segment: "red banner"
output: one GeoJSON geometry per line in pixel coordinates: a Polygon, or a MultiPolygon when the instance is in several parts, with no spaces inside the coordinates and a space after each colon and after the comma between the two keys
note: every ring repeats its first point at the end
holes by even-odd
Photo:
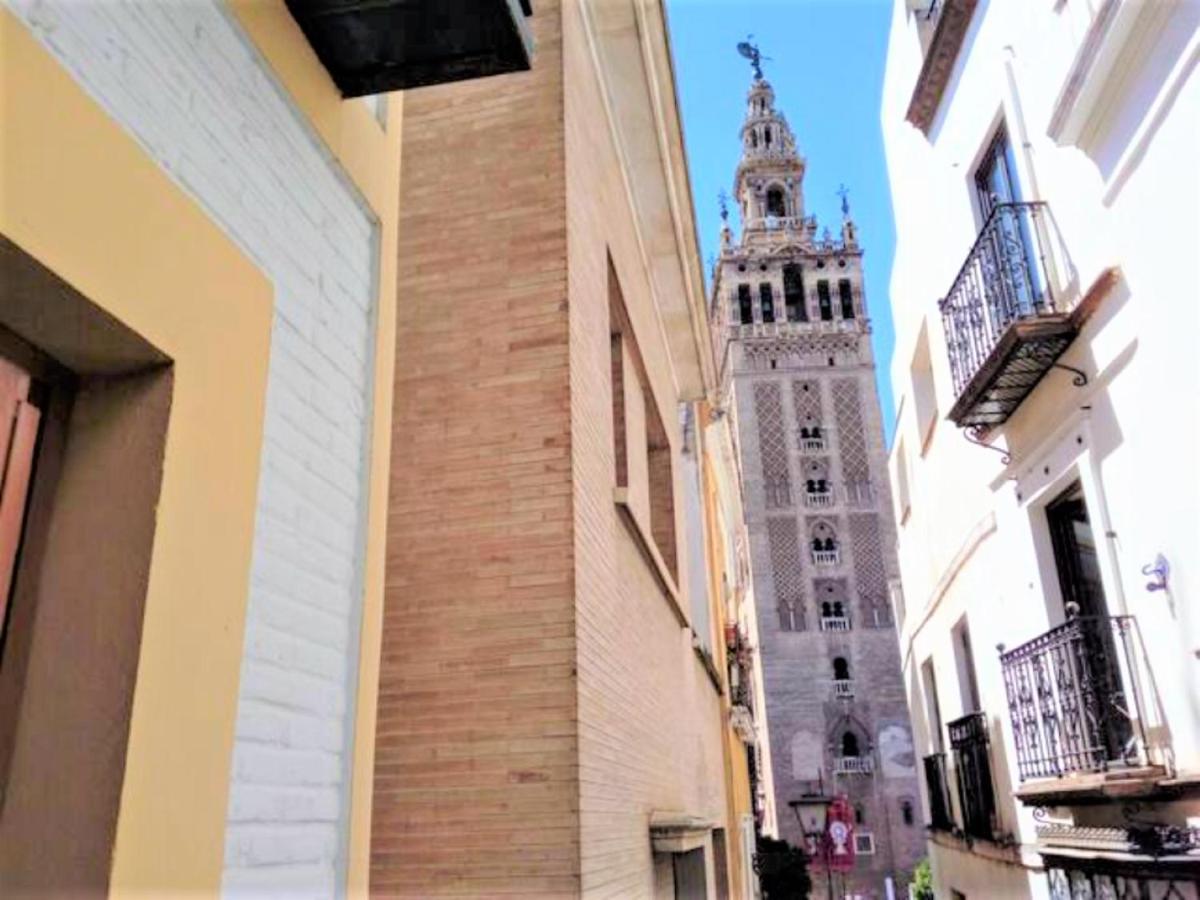
{"type": "Polygon", "coordinates": [[[828,811],[825,836],[826,846],[825,856],[830,870],[836,872],[848,872],[853,868],[855,856],[854,843],[854,830],[855,818],[853,808],[845,797],[837,797],[830,804],[828,811]]]}

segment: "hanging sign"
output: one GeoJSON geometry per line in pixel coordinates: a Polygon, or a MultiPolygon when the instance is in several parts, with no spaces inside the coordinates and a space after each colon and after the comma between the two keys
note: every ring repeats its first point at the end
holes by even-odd
{"type": "Polygon", "coordinates": [[[854,809],[843,795],[834,799],[830,804],[828,812],[826,830],[827,856],[829,870],[836,872],[848,872],[853,868],[855,855],[854,846],[854,809]]]}

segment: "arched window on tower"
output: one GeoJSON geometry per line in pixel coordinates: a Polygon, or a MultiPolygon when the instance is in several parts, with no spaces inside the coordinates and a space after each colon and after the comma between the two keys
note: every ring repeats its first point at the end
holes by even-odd
{"type": "Polygon", "coordinates": [[[772,140],[772,129],[768,126],[764,131],[764,143],[766,147],[770,147],[772,140]]]}
{"type": "MultiPolygon", "coordinates": [[[[786,216],[786,208],[784,191],[781,188],[773,187],[768,190],[767,194],[766,203],[767,215],[781,218],[786,216]]],[[[770,131],[766,132],[769,136],[770,131]]]]}
{"type": "Polygon", "coordinates": [[[807,321],[808,314],[803,289],[802,271],[800,266],[795,264],[788,264],[783,267],[783,278],[785,299],[786,317],[789,322],[807,321]]]}
{"type": "Polygon", "coordinates": [[[772,286],[769,282],[764,282],[760,284],[760,297],[762,321],[765,323],[771,323],[775,322],[773,291],[772,286]]]}
{"type": "Polygon", "coordinates": [[[841,756],[846,757],[860,757],[860,750],[858,738],[852,731],[845,731],[841,738],[841,756]]]}
{"type": "Polygon", "coordinates": [[[750,144],[752,148],[757,148],[758,144],[758,138],[756,130],[752,129],[750,132],[750,144]]]}
{"type": "Polygon", "coordinates": [[[741,324],[746,325],[753,323],[752,297],[750,285],[746,284],[739,284],[738,291],[739,317],[741,324]]]}

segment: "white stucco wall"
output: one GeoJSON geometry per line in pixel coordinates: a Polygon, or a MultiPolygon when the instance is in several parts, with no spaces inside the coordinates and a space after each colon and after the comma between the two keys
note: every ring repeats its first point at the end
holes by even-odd
{"type": "Polygon", "coordinates": [[[328,898],[342,889],[361,587],[367,418],[369,408],[377,229],[372,215],[231,15],[217,2],[119,4],[64,2],[10,2],[10,7],[83,87],[232,238],[275,284],[275,303],[257,517],[228,814],[224,883],[226,894],[257,893],[328,898]]]}
{"type": "MultiPolygon", "coordinates": [[[[1082,137],[1060,147],[1048,132],[1054,106],[1090,21],[1082,1],[981,0],[928,137],[904,121],[922,53],[904,0],[896,0],[881,114],[898,234],[891,294],[898,341],[891,372],[898,405],[897,438],[904,443],[912,510],[898,534],[907,613],[900,636],[919,755],[932,752],[919,666],[934,659],[943,724],[964,713],[950,631],[963,615],[969,621],[981,697],[992,730],[1002,826],[1030,848],[1034,839],[1033,815],[1010,798],[1019,781],[996,645],[1017,646],[1062,621],[1059,591],[1049,554],[1043,505],[1075,477],[1082,480],[1100,551],[1102,575],[1110,614],[1133,614],[1144,642],[1176,766],[1181,773],[1200,773],[1200,478],[1194,473],[1200,449],[1200,367],[1194,345],[1200,330],[1200,169],[1199,2],[1142,4],[1082,137]],[[1070,258],[1069,276],[1058,287],[1076,298],[1108,266],[1119,266],[1124,278],[1060,361],[1087,372],[1088,385],[1075,388],[1069,373],[1052,370],[992,442],[1014,456],[1006,468],[999,454],[971,445],[946,417],[953,394],[937,300],[946,294],[977,235],[972,178],[977,159],[1003,116],[1015,153],[1024,199],[1046,201],[1070,258]],[[939,421],[923,451],[910,368],[923,322],[928,329],[939,421]],[[1170,591],[1149,592],[1140,569],[1161,552],[1172,564],[1170,591]]],[[[986,863],[934,847],[935,864],[943,859],[943,890],[987,883],[986,863]]],[[[897,483],[899,458],[893,446],[890,474],[897,483]]]]}

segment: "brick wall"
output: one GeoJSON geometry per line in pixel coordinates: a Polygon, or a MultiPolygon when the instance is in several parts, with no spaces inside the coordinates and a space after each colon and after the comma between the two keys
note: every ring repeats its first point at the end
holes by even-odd
{"type": "MultiPolygon", "coordinates": [[[[405,102],[396,372],[386,586],[371,854],[371,892],[386,897],[508,893],[524,897],[570,896],[578,892],[578,843],[570,422],[567,363],[566,232],[559,11],[550,0],[536,4],[534,71],[411,92],[405,102]]],[[[601,332],[608,362],[607,322],[601,332]]]]}
{"type": "MultiPolygon", "coordinates": [[[[627,194],[578,4],[563,7],[569,278],[571,414],[578,678],[579,784],[582,892],[586,897],[650,897],[654,889],[654,870],[649,838],[651,811],[689,813],[734,833],[726,818],[719,696],[692,649],[690,630],[682,628],[613,501],[616,465],[613,447],[607,293],[610,255],[646,371],[649,392],[658,402],[678,492],[681,442],[676,388],[627,194]]],[[[673,535],[681,535],[680,504],[675,504],[673,535]]]]}
{"type": "Polygon", "coordinates": [[[373,297],[375,222],[367,209],[230,14],[217,2],[195,2],[181,5],[78,3],[14,4],[11,8],[85,89],[264,271],[276,289],[265,420],[265,435],[226,834],[225,887],[328,896],[337,880],[345,831],[346,786],[361,587],[364,462],[373,297]]]}

